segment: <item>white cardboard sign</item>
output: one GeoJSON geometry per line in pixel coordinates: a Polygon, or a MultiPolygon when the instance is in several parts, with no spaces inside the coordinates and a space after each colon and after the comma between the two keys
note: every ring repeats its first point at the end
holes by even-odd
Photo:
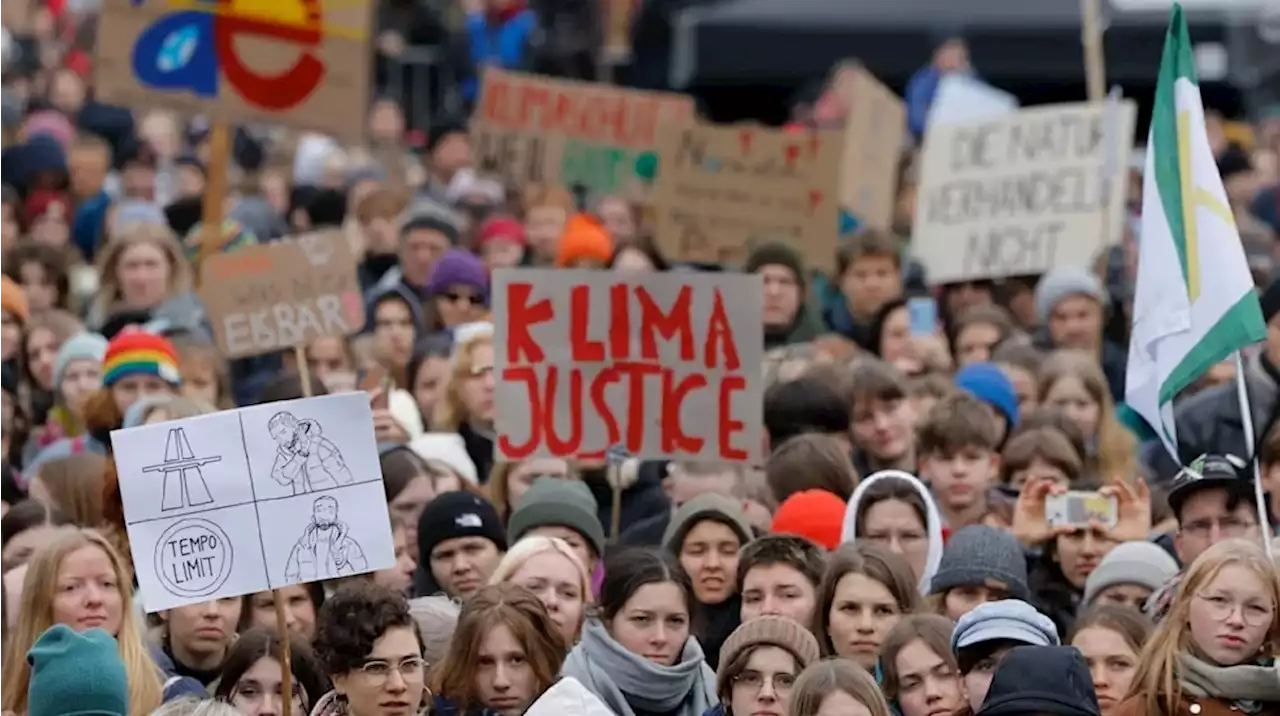
{"type": "Polygon", "coordinates": [[[154,611],[302,583],[386,569],[396,562],[368,396],[364,393],[348,393],[266,404],[111,432],[111,436],[133,558],[146,610],[154,611]]]}

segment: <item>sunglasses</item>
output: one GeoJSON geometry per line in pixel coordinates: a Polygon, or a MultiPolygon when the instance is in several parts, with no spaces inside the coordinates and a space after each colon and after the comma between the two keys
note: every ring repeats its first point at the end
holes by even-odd
{"type": "Polygon", "coordinates": [[[477,295],[470,295],[464,296],[460,294],[452,292],[445,292],[440,294],[441,297],[452,303],[457,303],[465,300],[475,306],[480,306],[484,304],[484,297],[477,295]]]}

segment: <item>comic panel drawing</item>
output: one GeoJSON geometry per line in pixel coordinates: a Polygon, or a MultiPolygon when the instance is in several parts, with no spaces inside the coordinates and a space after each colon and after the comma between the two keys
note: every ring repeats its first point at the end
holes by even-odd
{"type": "Polygon", "coordinates": [[[259,504],[264,546],[268,553],[269,574],[273,587],[351,576],[387,568],[395,563],[394,549],[384,491],[378,483],[364,483],[281,500],[272,500],[259,504]]]}
{"type": "Polygon", "coordinates": [[[381,475],[368,395],[364,393],[346,393],[258,406],[240,411],[252,473],[256,498],[261,501],[316,494],[364,482],[381,482],[381,475]]]}
{"type": "Polygon", "coordinates": [[[183,515],[195,515],[213,509],[252,504],[255,499],[240,422],[234,412],[224,412],[115,431],[111,435],[127,523],[183,515]]]}

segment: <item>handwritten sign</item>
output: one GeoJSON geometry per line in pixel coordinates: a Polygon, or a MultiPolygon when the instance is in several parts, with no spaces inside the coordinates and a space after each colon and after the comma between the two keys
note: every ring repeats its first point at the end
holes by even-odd
{"type": "Polygon", "coordinates": [[[656,235],[665,254],[685,260],[721,263],[743,263],[757,238],[791,240],[813,266],[828,267],[834,263],[839,217],[838,186],[843,143],[839,131],[798,134],[759,126],[725,127],[700,123],[668,126],[659,138],[660,171],[651,196],[656,215],[656,235]]]}
{"type": "Polygon", "coordinates": [[[912,246],[935,284],[1040,274],[1058,265],[1090,266],[1108,237],[1119,238],[1126,182],[1121,180],[1127,169],[1135,118],[1134,103],[1126,101],[1109,113],[1105,105],[1070,104],[1031,108],[1001,118],[931,127],[926,136],[912,246]]]}
{"type": "Polygon", "coordinates": [[[684,121],[693,116],[693,101],[679,94],[629,90],[602,84],[559,80],[487,68],[484,72],[481,93],[471,124],[472,149],[479,170],[498,175],[515,184],[548,183],[583,189],[591,193],[632,195],[644,187],[652,173],[658,128],[666,123],[684,121]]]}
{"type": "Polygon", "coordinates": [[[366,393],[350,393],[255,406],[111,432],[131,550],[146,608],[153,611],[292,585],[386,569],[396,562],[368,397],[366,393]]]}
{"type": "Polygon", "coordinates": [[[348,242],[341,232],[329,231],[303,235],[296,239],[257,245],[211,257],[202,262],[202,298],[218,344],[228,358],[240,358],[285,349],[328,335],[350,335],[364,326],[364,306],[356,273],[356,264],[348,242]]]}
{"type": "Polygon", "coordinates": [[[746,461],[760,458],[763,400],[762,282],[758,276],[736,274],[627,274],[577,270],[511,269],[494,273],[495,360],[497,453],[509,461],[535,456],[603,459],[612,446],[643,458],[715,461],[746,461]]]}
{"type": "Polygon", "coordinates": [[[832,88],[847,104],[839,197],[842,206],[866,225],[886,229],[892,226],[898,177],[898,168],[907,137],[905,103],[859,63],[844,63],[833,76],[832,88]]]}
{"type": "Polygon", "coordinates": [[[138,108],[163,107],[228,123],[263,121],[358,139],[362,137],[371,73],[368,40],[372,18],[370,1],[326,2],[319,0],[284,0],[248,3],[232,2],[204,3],[169,0],[104,0],[98,23],[99,41],[95,66],[95,95],[102,101],[138,108]]]}

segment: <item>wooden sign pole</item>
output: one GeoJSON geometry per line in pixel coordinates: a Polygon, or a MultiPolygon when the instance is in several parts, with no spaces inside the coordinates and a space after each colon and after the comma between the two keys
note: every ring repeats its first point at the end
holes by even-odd
{"type": "MultiPolygon", "coordinates": [[[[278,635],[281,645],[281,692],[282,716],[294,716],[292,712],[293,701],[292,697],[293,691],[292,658],[290,637],[285,610],[284,596],[279,589],[272,589],[273,600],[277,624],[278,635]]],[[[306,716],[305,713],[297,716],[306,716]]]]}
{"type": "Polygon", "coordinates": [[[227,174],[231,151],[230,130],[226,122],[214,122],[211,128],[206,185],[203,201],[202,226],[197,263],[194,267],[196,288],[200,288],[201,276],[201,267],[205,259],[217,253],[221,248],[223,241],[221,228],[223,220],[223,210],[227,193],[227,174]]]}
{"type": "Polygon", "coordinates": [[[1082,43],[1084,51],[1087,97],[1090,102],[1099,103],[1105,101],[1106,89],[1104,49],[1100,0],[1081,0],[1082,24],[1082,43]]]}

